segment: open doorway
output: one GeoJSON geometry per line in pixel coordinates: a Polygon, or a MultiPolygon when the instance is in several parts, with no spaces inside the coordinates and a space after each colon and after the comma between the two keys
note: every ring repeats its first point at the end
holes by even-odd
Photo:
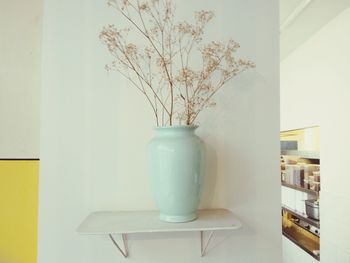
{"type": "Polygon", "coordinates": [[[283,231],[283,263],[299,262],[304,263],[350,263],[350,192],[348,186],[350,182],[349,170],[346,164],[349,160],[348,150],[350,146],[349,136],[350,128],[350,85],[350,0],[325,1],[321,0],[280,0],[280,54],[281,148],[281,179],[283,231]],[[306,140],[307,147],[303,149],[306,140]]]}
{"type": "MultiPolygon", "coordinates": [[[[282,209],[282,223],[283,245],[286,254],[290,250],[299,250],[300,254],[304,258],[302,262],[312,262],[320,260],[320,238],[321,228],[319,195],[321,187],[320,142],[320,126],[315,126],[280,132],[281,148],[281,177],[282,209]]],[[[292,255],[298,254],[294,252],[292,255]]]]}

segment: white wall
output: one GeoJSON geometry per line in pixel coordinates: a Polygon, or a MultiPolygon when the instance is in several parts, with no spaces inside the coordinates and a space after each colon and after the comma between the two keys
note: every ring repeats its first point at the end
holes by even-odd
{"type": "Polygon", "coordinates": [[[350,28],[345,25],[350,25],[350,8],[348,8],[313,36],[281,63],[281,130],[313,125],[321,125],[321,200],[320,204],[321,210],[321,263],[350,263],[350,193],[349,189],[350,177],[348,166],[350,159],[348,151],[350,144],[349,136],[350,132],[350,91],[349,87],[350,79],[349,69],[350,65],[350,28]]]}
{"type": "Polygon", "coordinates": [[[27,1],[14,0],[12,1],[0,1],[0,32],[1,36],[0,47],[0,158],[39,158],[39,116],[40,74],[42,19],[42,0],[27,1]]]}
{"type": "Polygon", "coordinates": [[[197,9],[209,8],[216,11],[217,19],[208,30],[220,38],[232,36],[242,44],[240,55],[254,60],[258,68],[240,76],[233,82],[235,89],[228,88],[218,96],[219,105],[215,110],[209,111],[202,118],[199,134],[204,138],[215,157],[211,169],[217,170],[217,176],[211,175],[207,179],[202,207],[228,207],[238,215],[245,226],[238,232],[223,232],[217,233],[206,257],[200,258],[198,233],[132,235],[129,239],[131,258],[124,260],[107,237],[79,236],[74,230],[90,211],[108,209],[122,210],[155,209],[146,172],[145,147],[152,136],[153,119],[144,99],[116,74],[107,75],[103,66],[112,60],[97,38],[103,25],[116,22],[117,16],[101,1],[71,1],[45,0],[44,16],[42,114],[41,137],[41,167],[38,263],[79,262],[120,262],[185,263],[204,262],[281,263],[279,160],[278,13],[278,1],[262,2],[258,0],[177,1],[178,10],[184,16],[197,9]]]}

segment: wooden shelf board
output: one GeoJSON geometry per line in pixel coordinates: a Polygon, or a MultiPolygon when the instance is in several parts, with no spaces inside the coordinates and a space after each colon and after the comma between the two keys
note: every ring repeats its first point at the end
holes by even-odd
{"type": "Polygon", "coordinates": [[[317,151],[308,151],[290,150],[281,150],[281,155],[289,155],[300,156],[301,158],[312,159],[320,159],[320,153],[317,151]]]}

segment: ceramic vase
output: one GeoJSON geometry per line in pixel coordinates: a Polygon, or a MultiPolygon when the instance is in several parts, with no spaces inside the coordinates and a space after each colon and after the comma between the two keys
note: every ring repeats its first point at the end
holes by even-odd
{"type": "Polygon", "coordinates": [[[155,128],[155,135],[148,145],[148,150],[149,173],[157,207],[160,211],[160,220],[168,222],[188,222],[196,219],[196,211],[199,205],[204,173],[204,162],[205,146],[203,142],[195,133],[197,126],[170,126],[168,127],[161,127],[155,128]]]}

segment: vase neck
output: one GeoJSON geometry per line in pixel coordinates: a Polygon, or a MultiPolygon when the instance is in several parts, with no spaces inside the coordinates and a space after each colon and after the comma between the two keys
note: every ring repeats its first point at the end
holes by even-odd
{"type": "Polygon", "coordinates": [[[185,125],[181,126],[173,126],[159,127],[155,128],[156,135],[159,136],[177,136],[194,134],[194,133],[197,128],[197,126],[188,126],[185,125]]]}

